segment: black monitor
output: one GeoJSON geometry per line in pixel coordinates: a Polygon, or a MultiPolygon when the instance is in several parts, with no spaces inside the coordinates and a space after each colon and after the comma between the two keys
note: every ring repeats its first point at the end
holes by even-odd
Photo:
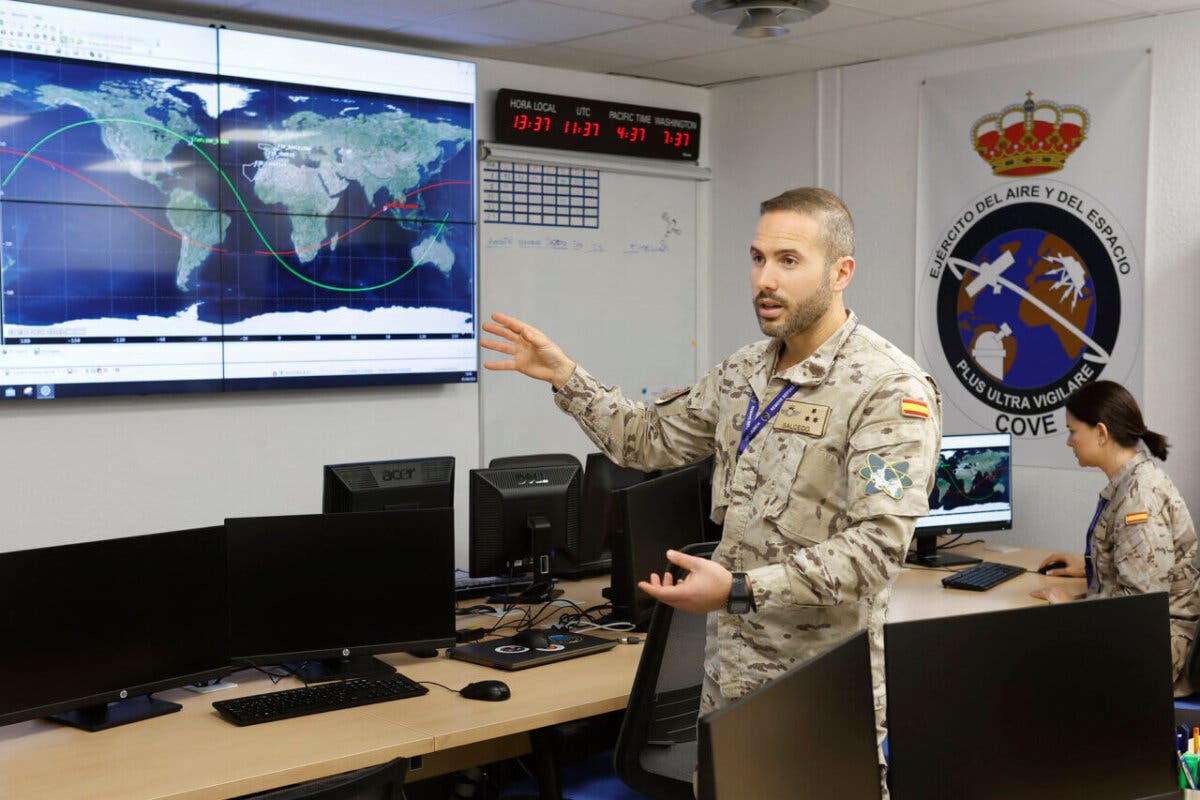
{"type": "Polygon", "coordinates": [[[888,710],[890,787],[893,800],[1057,800],[1061,798],[1139,798],[1177,787],[1168,602],[1165,592],[889,624],[884,627],[888,710]]]}
{"type": "Polygon", "coordinates": [[[615,495],[617,491],[645,481],[658,474],[619,466],[601,452],[593,452],[586,456],[582,486],[580,538],[577,550],[560,553],[553,567],[557,575],[571,577],[578,577],[605,573],[611,570],[611,543],[612,531],[621,529],[622,525],[617,519],[619,511],[615,495]]]}
{"type": "Polygon", "coordinates": [[[822,654],[792,669],[725,707],[700,718],[698,734],[698,799],[703,800],[737,800],[741,798],[835,798],[839,800],[879,800],[881,794],[868,635],[861,631],[822,654]]]}
{"type": "Polygon", "coordinates": [[[280,664],[306,681],[333,680],[393,670],[372,654],[447,647],[454,643],[454,529],[452,508],[400,511],[240,518],[227,520],[232,655],[240,664],[280,664]]]}
{"type": "Polygon", "coordinates": [[[914,536],[916,549],[907,556],[908,563],[931,567],[949,566],[979,563],[981,559],[938,550],[938,536],[1011,529],[1013,521],[1011,439],[1010,433],[943,435],[935,480],[929,499],[930,513],[917,521],[914,536]]]}
{"type": "Polygon", "coordinates": [[[324,466],[323,513],[373,511],[386,511],[453,507],[455,460],[452,456],[328,465],[324,466]]]}
{"type": "Polygon", "coordinates": [[[556,550],[578,548],[580,518],[580,470],[577,464],[470,470],[469,572],[474,577],[530,572],[534,583],[520,595],[509,600],[525,603],[543,602],[554,597],[552,570],[556,550]]]}
{"type": "Polygon", "coordinates": [[[6,724],[46,716],[93,732],[181,709],[180,705],[151,697],[150,693],[212,678],[230,670],[224,532],[221,526],[20,551],[0,553],[0,722],[6,724]]]}
{"type": "Polygon", "coordinates": [[[698,464],[671,471],[616,492],[620,528],[613,532],[611,582],[607,595],[612,605],[612,620],[632,622],[638,630],[644,630],[648,623],[655,601],[637,588],[638,580],[648,580],[651,573],[662,573],[667,566],[665,551],[704,541],[706,516],[702,501],[701,483],[703,470],[698,464]]]}
{"type": "Polygon", "coordinates": [[[573,465],[579,467],[581,462],[572,454],[555,453],[557,454],[529,454],[494,458],[489,461],[488,467],[493,469],[506,468],[573,465]]]}

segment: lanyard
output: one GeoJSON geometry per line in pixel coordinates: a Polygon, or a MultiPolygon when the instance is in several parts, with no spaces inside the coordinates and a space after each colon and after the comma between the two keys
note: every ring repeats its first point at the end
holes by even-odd
{"type": "Polygon", "coordinates": [[[742,435],[738,451],[739,456],[743,453],[753,439],[779,411],[786,400],[792,396],[798,389],[799,385],[790,383],[771,402],[761,414],[759,414],[759,401],[751,389],[751,398],[742,427],[742,435]]]}
{"type": "Polygon", "coordinates": [[[1108,499],[1101,497],[1098,503],[1095,513],[1087,531],[1085,549],[1085,565],[1087,584],[1091,585],[1094,570],[1093,568],[1092,549],[1093,533],[1100,516],[1106,505],[1108,499]]]}

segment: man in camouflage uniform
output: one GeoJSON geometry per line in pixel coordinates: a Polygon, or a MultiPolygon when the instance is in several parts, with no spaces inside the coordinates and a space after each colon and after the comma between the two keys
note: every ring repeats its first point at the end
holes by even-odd
{"type": "Polygon", "coordinates": [[[484,366],[519,371],[552,384],[557,402],[613,462],[647,471],[693,463],[716,453],[712,516],[724,526],[723,538],[711,561],[669,551],[670,561],[690,571],[678,584],[666,575],[639,584],[647,593],[684,611],[709,613],[703,710],[722,706],[865,627],[870,633],[878,724],[882,738],[884,711],[882,627],[893,580],[901,567],[917,518],[925,515],[940,443],[941,397],[932,379],[901,351],[862,324],[843,304],[842,294],[854,274],[852,220],[841,199],[821,189],[799,189],[765,202],[751,251],[753,300],[760,326],[770,338],[742,348],[689,388],[663,395],[649,409],[597,381],[537,329],[500,313],[482,327],[499,338],[482,344],[512,358],[484,366]],[[728,609],[736,575],[748,585],[753,611],[731,614],[728,609]]]}

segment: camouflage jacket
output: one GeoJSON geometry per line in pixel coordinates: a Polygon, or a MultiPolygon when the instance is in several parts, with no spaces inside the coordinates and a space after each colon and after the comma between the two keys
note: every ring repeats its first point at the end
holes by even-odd
{"type": "Polygon", "coordinates": [[[869,628],[878,705],[882,705],[882,630],[891,584],[900,570],[917,518],[925,515],[940,443],[941,403],[936,383],[900,350],[860,323],[854,313],[809,359],[774,375],[780,341],[763,340],[740,349],[690,388],[662,396],[650,408],[626,399],[617,388],[603,386],[580,367],[556,395],[557,405],[575,417],[592,441],[615,462],[647,471],[696,462],[715,453],[712,518],[724,524],[723,539],[713,558],[731,570],[748,572],[758,611],[743,615],[710,614],[705,671],[721,687],[722,701],[736,698],[858,630],[869,628]],[[753,394],[764,408],[790,381],[799,389],[738,456],[744,417],[753,394]]]}
{"type": "Polygon", "coordinates": [[[1099,495],[1107,501],[1094,528],[1092,545],[1093,575],[1088,588],[1088,596],[1112,597],[1160,591],[1168,592],[1176,696],[1192,693],[1185,673],[1187,654],[1200,620],[1200,571],[1197,567],[1197,535],[1188,511],[1178,491],[1167,475],[1148,454],[1140,451],[1114,475],[1099,495]]]}

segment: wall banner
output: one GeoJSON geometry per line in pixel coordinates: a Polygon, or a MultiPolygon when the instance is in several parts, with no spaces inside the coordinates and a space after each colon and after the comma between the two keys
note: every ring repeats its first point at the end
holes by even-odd
{"type": "Polygon", "coordinates": [[[916,341],[918,361],[938,380],[944,395],[946,433],[1012,432],[1016,463],[1074,468],[1062,409],[1068,393],[1099,378],[1118,381],[1140,396],[1140,358],[1151,55],[1140,49],[928,79],[922,86],[918,164],[916,341]]]}

